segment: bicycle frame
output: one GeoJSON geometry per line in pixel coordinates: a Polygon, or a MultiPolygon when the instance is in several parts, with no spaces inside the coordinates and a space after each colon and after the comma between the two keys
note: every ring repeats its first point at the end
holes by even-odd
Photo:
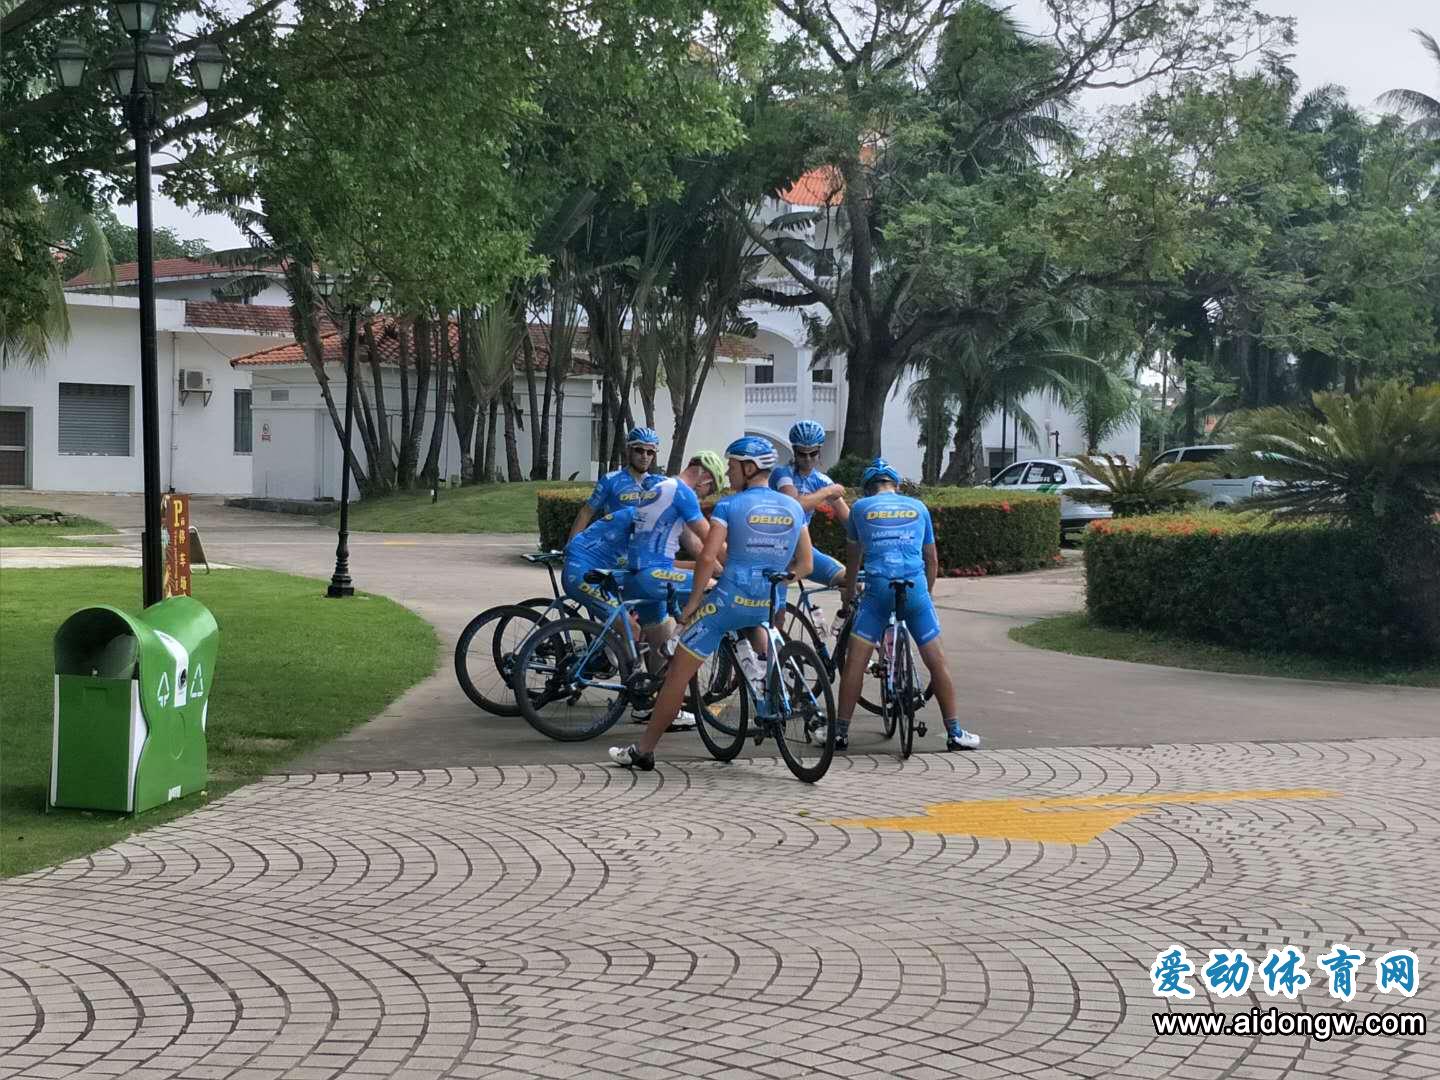
{"type": "MultiPolygon", "coordinates": [[[[606,575],[606,582],[615,588],[616,605],[601,625],[601,632],[595,636],[574,667],[575,674],[571,676],[573,687],[580,689],[593,686],[603,690],[624,692],[628,689],[623,682],[606,681],[590,679],[583,674],[598,650],[603,649],[603,644],[612,632],[614,624],[619,621],[623,631],[628,663],[633,666],[639,662],[640,654],[631,623],[631,612],[646,601],[621,599],[615,575],[625,571],[613,571],[606,575]]],[[[668,612],[672,618],[679,614],[674,587],[668,585],[666,603],[668,612]]]]}

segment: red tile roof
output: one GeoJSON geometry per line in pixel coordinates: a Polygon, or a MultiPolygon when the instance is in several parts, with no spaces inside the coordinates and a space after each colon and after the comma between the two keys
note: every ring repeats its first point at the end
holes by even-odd
{"type": "Polygon", "coordinates": [[[792,205],[816,207],[837,205],[843,201],[844,184],[838,169],[832,166],[821,166],[806,172],[788,188],[777,194],[781,200],[792,205]]]}
{"type": "MultiPolygon", "coordinates": [[[[250,265],[225,265],[211,260],[180,258],[156,260],[154,264],[154,276],[156,281],[185,278],[214,276],[227,277],[248,272],[278,269],[272,266],[250,265]]],[[[88,271],[80,274],[65,283],[65,288],[109,287],[112,282],[103,275],[95,275],[88,271]]],[[[113,285],[135,284],[138,280],[138,263],[115,264],[113,285]]]]}
{"type": "MultiPolygon", "coordinates": [[[[305,364],[306,360],[302,346],[297,341],[236,358],[230,362],[233,366],[246,368],[305,364]]],[[[371,321],[380,363],[397,365],[400,360],[399,336],[394,318],[380,315],[371,321]]],[[[721,339],[719,354],[729,358],[758,358],[768,355],[750,340],[727,334],[721,339]]],[[[342,364],[344,360],[344,340],[338,330],[331,330],[321,335],[323,362],[327,364],[342,364]]],[[[528,328],[535,353],[537,369],[544,370],[549,360],[548,330],[544,325],[533,323],[528,328]]],[[[575,371],[583,373],[594,371],[588,363],[588,331],[583,326],[577,332],[574,350],[576,358],[575,371]]],[[[458,321],[450,320],[449,329],[452,354],[458,357],[459,343],[458,321]]],[[[364,351],[364,337],[362,333],[356,358],[369,361],[364,351]]]]}
{"type": "Polygon", "coordinates": [[[185,305],[185,326],[241,330],[264,335],[292,337],[294,332],[291,310],[288,306],[257,305],[212,301],[200,301],[186,300],[185,305]]]}

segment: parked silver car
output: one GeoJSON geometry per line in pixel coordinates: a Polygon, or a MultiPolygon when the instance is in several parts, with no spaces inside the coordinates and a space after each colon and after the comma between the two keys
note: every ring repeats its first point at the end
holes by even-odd
{"type": "MultiPolygon", "coordinates": [[[[1278,486],[1277,482],[1269,480],[1262,475],[1239,476],[1224,472],[1213,477],[1197,479],[1186,483],[1184,487],[1201,493],[1201,506],[1212,508],[1231,507],[1251,497],[1278,486]]],[[[1235,448],[1227,443],[1210,445],[1178,447],[1167,450],[1156,458],[1155,465],[1196,464],[1213,467],[1235,448]]]]}
{"type": "Polygon", "coordinates": [[[1014,463],[998,474],[984,486],[997,489],[1060,494],[1061,502],[1060,510],[1062,534],[1081,531],[1093,521],[1112,517],[1112,511],[1107,507],[1088,505],[1074,501],[1063,494],[1064,488],[1091,487],[1105,490],[1106,486],[1097,479],[1084,471],[1074,459],[1062,458],[1058,459],[1030,459],[1014,463]]]}

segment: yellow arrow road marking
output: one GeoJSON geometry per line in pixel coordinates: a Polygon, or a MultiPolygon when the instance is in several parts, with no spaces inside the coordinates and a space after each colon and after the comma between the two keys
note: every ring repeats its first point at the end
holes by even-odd
{"type": "Polygon", "coordinates": [[[1146,809],[1171,804],[1185,805],[1242,801],[1336,798],[1340,793],[1323,789],[1281,789],[1137,795],[1118,794],[1075,797],[992,800],[942,803],[927,805],[924,816],[834,820],[833,825],[1013,840],[1089,843],[1106,831],[1141,815],[1146,809]]]}

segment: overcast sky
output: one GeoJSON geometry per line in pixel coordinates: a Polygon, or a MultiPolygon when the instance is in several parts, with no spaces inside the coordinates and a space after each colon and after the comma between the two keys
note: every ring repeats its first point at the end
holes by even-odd
{"type": "MultiPolygon", "coordinates": [[[[1416,26],[1440,38],[1440,0],[1260,0],[1259,6],[1270,14],[1295,16],[1297,20],[1297,41],[1292,65],[1305,89],[1332,82],[1346,87],[1354,104],[1371,108],[1377,96],[1393,87],[1409,87],[1440,96],[1440,70],[1410,31],[1416,26]]],[[[201,238],[217,249],[241,245],[240,233],[224,218],[195,215],[158,196],[155,203],[156,224],[173,227],[182,239],[201,238]]],[[[1016,17],[1039,30],[1044,9],[1042,0],[1012,0],[1016,17]]],[[[134,224],[134,206],[117,207],[121,219],[134,224]]]]}

